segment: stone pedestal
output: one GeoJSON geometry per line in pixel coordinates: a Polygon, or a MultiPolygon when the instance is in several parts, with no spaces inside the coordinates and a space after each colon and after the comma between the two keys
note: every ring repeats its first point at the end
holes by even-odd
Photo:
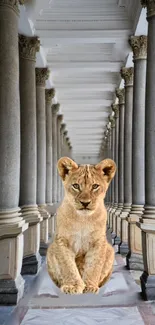
{"type": "Polygon", "coordinates": [[[22,269],[22,274],[36,274],[41,263],[41,258],[39,255],[39,248],[38,243],[40,240],[39,224],[42,219],[36,204],[36,195],[37,173],[37,167],[36,160],[37,156],[36,147],[36,94],[35,71],[35,65],[36,53],[39,49],[40,44],[38,38],[34,37],[27,37],[19,34],[19,44],[20,66],[20,95],[21,117],[21,157],[20,180],[20,205],[22,209],[22,216],[29,225],[29,227],[24,235],[24,255],[22,269]]]}
{"type": "Polygon", "coordinates": [[[138,222],[143,213],[145,201],[145,98],[146,76],[146,68],[147,46],[147,36],[132,36],[129,41],[133,51],[134,69],[134,82],[133,105],[133,115],[132,156],[132,206],[129,219],[129,253],[127,256],[127,265],[131,270],[131,268],[135,269],[143,270],[143,262],[141,241],[141,237],[140,228],[137,229],[136,222],[138,222]],[[137,246],[138,248],[138,256],[137,253],[137,246]],[[137,257],[137,263],[136,260],[136,255],[137,257]]]}
{"type": "Polygon", "coordinates": [[[24,288],[24,281],[20,274],[22,265],[23,253],[23,233],[29,227],[22,218],[20,210],[18,206],[19,200],[20,168],[20,116],[19,93],[19,65],[18,42],[18,3],[14,1],[1,1],[0,4],[0,41],[1,45],[0,56],[0,137],[0,151],[1,155],[0,160],[0,251],[1,255],[0,272],[0,304],[16,304],[23,294],[24,288]]]}
{"type": "Polygon", "coordinates": [[[52,133],[53,155],[53,162],[52,166],[53,176],[53,189],[52,193],[53,199],[52,197],[54,205],[58,204],[57,203],[57,177],[58,173],[57,170],[57,139],[57,114],[59,110],[60,106],[61,105],[57,103],[52,105],[52,133]]]}
{"type": "MultiPolygon", "coordinates": [[[[57,120],[57,159],[58,161],[61,157],[61,133],[60,128],[61,130],[61,124],[63,119],[63,115],[58,115],[57,120]]],[[[57,174],[57,202],[60,202],[61,200],[61,183],[62,185],[61,179],[58,173],[57,174]]]]}
{"type": "Polygon", "coordinates": [[[155,2],[150,0],[145,1],[141,1],[143,6],[147,7],[148,33],[147,60],[146,85],[146,97],[145,120],[145,207],[144,214],[140,221],[139,225],[142,231],[142,249],[144,264],[144,272],[141,277],[141,281],[142,293],[144,298],[150,300],[155,300],[155,233],[155,162],[155,117],[154,111],[155,95],[155,91],[154,87],[155,83],[155,66],[154,62],[155,44],[155,2]]]}
{"type": "Polygon", "coordinates": [[[40,226],[41,227],[40,232],[40,254],[45,255],[48,243],[48,220],[50,216],[46,209],[46,126],[45,93],[45,83],[49,76],[49,72],[48,68],[36,68],[36,100],[37,122],[37,202],[39,209],[39,211],[43,219],[40,226]]]}
{"type": "Polygon", "coordinates": [[[141,231],[139,227],[137,227],[137,223],[139,222],[139,216],[143,214],[143,205],[141,206],[134,206],[133,204],[132,209],[128,218],[128,224],[129,222],[128,229],[129,247],[129,251],[126,258],[126,262],[128,269],[140,270],[143,271],[144,269],[142,251],[142,240],[141,231]]]}
{"type": "Polygon", "coordinates": [[[122,77],[125,81],[125,105],[124,128],[124,206],[121,215],[121,236],[120,253],[125,253],[125,255],[128,251],[128,225],[127,218],[131,209],[132,201],[132,127],[133,105],[133,75],[134,71],[132,67],[128,68],[122,68],[121,71],[121,75],[122,77]]]}

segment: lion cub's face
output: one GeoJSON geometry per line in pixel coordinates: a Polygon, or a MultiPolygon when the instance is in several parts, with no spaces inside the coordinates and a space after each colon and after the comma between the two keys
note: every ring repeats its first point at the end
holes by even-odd
{"type": "Polygon", "coordinates": [[[114,162],[110,159],[106,159],[97,165],[82,165],[78,166],[74,161],[67,157],[63,157],[58,162],[58,170],[61,177],[63,181],[66,193],[68,197],[69,201],[75,208],[79,214],[85,214],[87,215],[92,214],[104,198],[109,185],[112,178],[113,178],[116,171],[116,166],[114,162]]]}

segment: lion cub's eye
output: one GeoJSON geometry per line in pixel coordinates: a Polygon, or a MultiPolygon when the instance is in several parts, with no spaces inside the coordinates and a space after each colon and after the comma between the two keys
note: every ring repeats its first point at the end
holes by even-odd
{"type": "Polygon", "coordinates": [[[80,188],[79,184],[72,184],[72,187],[77,190],[80,190],[80,188]]]}
{"type": "Polygon", "coordinates": [[[97,184],[93,184],[92,187],[94,189],[98,189],[99,187],[99,185],[97,184]]]}

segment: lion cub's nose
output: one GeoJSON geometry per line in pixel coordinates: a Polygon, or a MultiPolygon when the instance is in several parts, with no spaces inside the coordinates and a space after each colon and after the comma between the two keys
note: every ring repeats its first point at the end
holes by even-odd
{"type": "Polygon", "coordinates": [[[85,208],[89,205],[90,201],[88,202],[84,202],[80,201],[80,202],[84,207],[85,208]]]}

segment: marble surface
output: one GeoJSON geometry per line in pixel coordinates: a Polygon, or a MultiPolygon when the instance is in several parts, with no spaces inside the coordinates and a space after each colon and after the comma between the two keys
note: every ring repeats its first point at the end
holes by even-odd
{"type": "MultiPolygon", "coordinates": [[[[113,273],[110,280],[100,290],[99,295],[103,295],[107,294],[111,292],[128,290],[128,286],[122,273],[119,273],[115,272],[117,273],[113,273]]],[[[59,296],[64,294],[58,289],[50,278],[47,271],[45,271],[43,280],[40,286],[38,293],[38,295],[46,295],[59,296]]]]}
{"type": "Polygon", "coordinates": [[[94,310],[94,308],[66,309],[42,310],[30,309],[21,324],[22,325],[80,325],[94,325],[98,324],[103,325],[145,325],[137,308],[138,307],[122,307],[120,308],[98,308],[94,310]]]}

